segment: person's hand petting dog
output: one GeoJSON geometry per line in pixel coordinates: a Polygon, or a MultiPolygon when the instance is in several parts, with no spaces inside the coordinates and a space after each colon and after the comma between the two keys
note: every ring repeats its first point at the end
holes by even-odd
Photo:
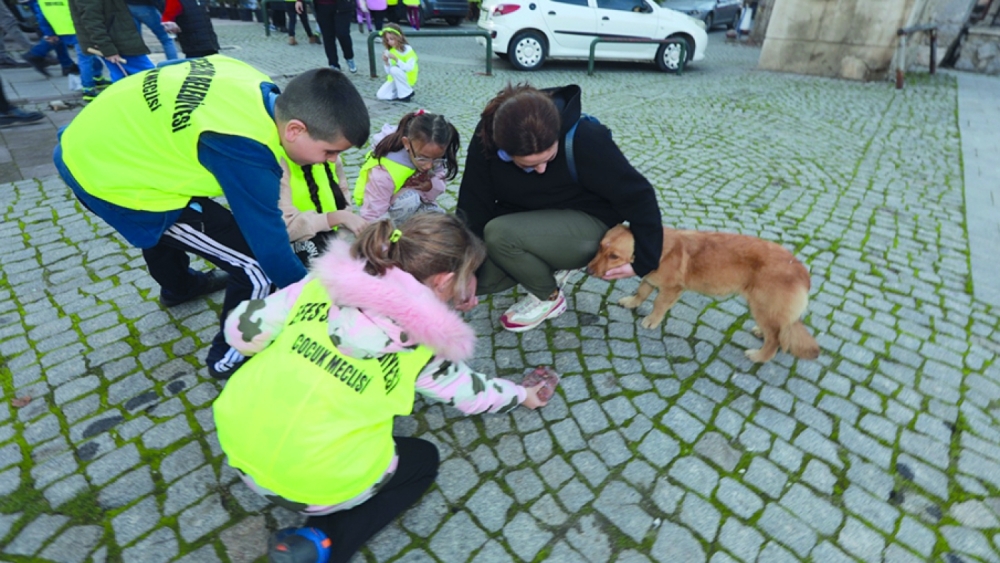
{"type": "Polygon", "coordinates": [[[636,274],[630,262],[629,263],[610,269],[601,277],[605,280],[609,280],[622,279],[635,276],[636,274]]]}

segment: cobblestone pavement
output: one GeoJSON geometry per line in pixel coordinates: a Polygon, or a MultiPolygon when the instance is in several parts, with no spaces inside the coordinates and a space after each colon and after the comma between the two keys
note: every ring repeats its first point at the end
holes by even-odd
{"type": "MultiPolygon", "coordinates": [[[[758,50],[726,44],[714,33],[706,60],[678,77],[657,73],[650,65],[598,64],[596,76],[587,77],[585,63],[550,64],[533,75],[516,73],[497,60],[494,77],[485,76],[482,49],[473,39],[414,39],[422,61],[415,105],[374,102],[378,82],[365,76],[364,46],[355,32],[360,72],[354,79],[370,102],[374,128],[414,106],[445,113],[467,137],[484,102],[508,81],[530,80],[541,87],[578,81],[584,88],[584,107],[612,129],[623,150],[658,189],[664,218],[669,225],[754,234],[789,246],[812,272],[812,299],[806,321],[823,348],[818,361],[797,361],[781,353],[769,365],[752,366],[741,353],[755,344],[745,303],[686,294],[656,331],[639,328],[637,314],[614,304],[638,282],[609,283],[576,273],[569,282],[570,312],[534,331],[517,335],[499,329],[498,317],[519,295],[495,295],[468,315],[481,337],[475,362],[480,369],[515,378],[535,364],[553,364],[565,376],[555,398],[544,410],[466,418],[445,407],[418,400],[414,415],[398,420],[398,432],[432,440],[443,453],[440,480],[417,505],[370,542],[354,562],[704,562],[1000,562],[1000,389],[998,311],[972,297],[955,77],[911,76],[903,93],[886,83],[862,84],[754,71],[758,50]]],[[[210,405],[222,386],[208,377],[201,361],[217,325],[218,298],[162,310],[139,253],[77,204],[58,178],[50,176],[0,186],[0,355],[0,561],[247,562],[261,557],[267,530],[299,520],[250,493],[225,464],[214,433],[210,405]]],[[[217,22],[228,53],[285,77],[323,62],[319,46],[288,47],[280,35],[267,39],[258,25],[217,22]]],[[[352,178],[361,152],[345,155],[352,178]]]]}

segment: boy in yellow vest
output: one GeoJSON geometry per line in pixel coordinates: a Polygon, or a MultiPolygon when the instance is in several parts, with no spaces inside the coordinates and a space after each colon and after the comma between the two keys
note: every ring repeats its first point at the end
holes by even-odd
{"type": "MultiPolygon", "coordinates": [[[[309,71],[293,79],[282,94],[267,76],[244,63],[221,55],[179,61],[138,75],[104,92],[66,127],[54,152],[55,166],[80,201],[114,228],[131,244],[141,249],[151,276],[161,285],[160,304],[172,306],[220,288],[219,273],[206,274],[190,271],[188,253],[200,256],[229,274],[221,318],[242,300],[267,296],[274,285],[284,287],[302,278],[307,272],[291,250],[278,204],[282,170],[278,159],[283,154],[300,166],[334,160],[341,151],[366,142],[370,125],[366,106],[347,76],[327,68],[309,71]],[[211,199],[225,195],[231,211],[211,199]]],[[[209,375],[225,379],[244,358],[226,344],[221,332],[215,337],[207,357],[209,375]]]]}

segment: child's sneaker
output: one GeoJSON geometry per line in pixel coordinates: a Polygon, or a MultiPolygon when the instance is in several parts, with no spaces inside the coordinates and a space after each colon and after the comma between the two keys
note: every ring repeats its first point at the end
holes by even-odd
{"type": "Polygon", "coordinates": [[[96,88],[84,88],[82,91],[82,99],[84,103],[88,103],[92,101],[97,97],[100,92],[100,90],[96,88]]]}
{"type": "Polygon", "coordinates": [[[530,293],[524,298],[506,311],[501,317],[501,323],[504,328],[513,332],[520,332],[529,330],[536,327],[544,321],[559,316],[567,310],[566,300],[560,289],[555,299],[549,300],[542,300],[530,293]]]}
{"type": "Polygon", "coordinates": [[[346,63],[350,72],[352,73],[356,73],[357,71],[357,67],[353,59],[348,59],[347,58],[346,63]]]}
{"type": "Polygon", "coordinates": [[[113,83],[110,79],[103,76],[95,76],[93,79],[94,87],[99,90],[109,87],[113,83]]]}
{"type": "Polygon", "coordinates": [[[328,563],[330,556],[331,540],[317,528],[305,527],[303,528],[286,528],[278,531],[271,535],[268,542],[268,559],[270,563],[328,563]]]}

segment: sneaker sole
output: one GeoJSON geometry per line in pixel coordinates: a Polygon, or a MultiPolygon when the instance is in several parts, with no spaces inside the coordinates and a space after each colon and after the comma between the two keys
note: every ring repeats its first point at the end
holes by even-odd
{"type": "Polygon", "coordinates": [[[501,323],[504,329],[513,332],[523,332],[535,328],[545,321],[556,317],[566,312],[568,307],[565,298],[563,302],[547,315],[538,321],[534,323],[526,325],[509,325],[501,318],[501,323]]]}

